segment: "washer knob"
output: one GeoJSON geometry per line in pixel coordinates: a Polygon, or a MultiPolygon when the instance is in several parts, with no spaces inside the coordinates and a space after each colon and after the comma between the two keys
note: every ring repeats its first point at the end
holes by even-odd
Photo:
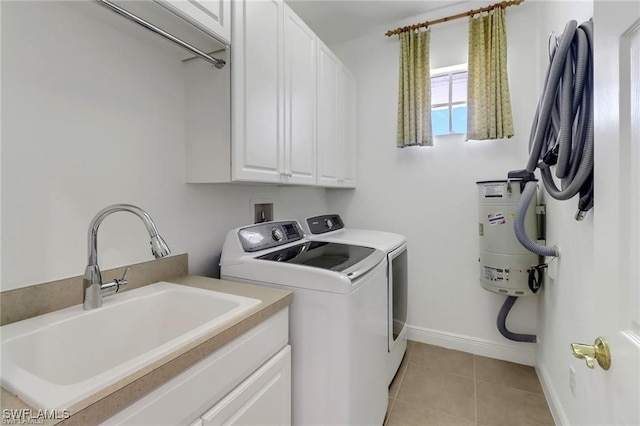
{"type": "Polygon", "coordinates": [[[333,221],[329,218],[328,218],[323,222],[325,222],[325,226],[329,229],[332,229],[334,224],[333,225],[333,221]]]}
{"type": "Polygon", "coordinates": [[[283,238],[283,234],[281,230],[277,228],[274,228],[272,231],[272,237],[276,242],[280,242],[283,238]]]}

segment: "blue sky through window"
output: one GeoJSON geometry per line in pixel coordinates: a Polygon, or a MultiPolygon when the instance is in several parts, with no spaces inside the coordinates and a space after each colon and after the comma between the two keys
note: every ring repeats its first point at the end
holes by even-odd
{"type": "Polygon", "coordinates": [[[431,114],[432,124],[432,132],[434,136],[466,133],[467,119],[467,108],[466,104],[467,88],[467,70],[462,71],[459,65],[452,70],[449,66],[448,69],[440,69],[441,73],[434,69],[434,75],[430,78],[431,86],[431,98],[432,110],[431,114]]]}
{"type": "Polygon", "coordinates": [[[433,109],[431,113],[432,123],[432,133],[434,136],[443,135],[449,134],[449,114],[448,109],[433,109]]]}
{"type": "Polygon", "coordinates": [[[452,133],[466,133],[467,127],[467,106],[465,105],[463,106],[453,107],[452,112],[453,116],[452,123],[452,133]]]}

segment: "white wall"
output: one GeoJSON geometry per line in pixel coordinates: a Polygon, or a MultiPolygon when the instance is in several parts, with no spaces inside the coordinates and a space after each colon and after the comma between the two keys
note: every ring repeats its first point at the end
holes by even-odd
{"type": "MultiPolygon", "coordinates": [[[[463,136],[436,137],[433,147],[396,148],[396,125],[399,45],[397,37],[385,38],[385,30],[469,10],[469,3],[447,8],[399,22],[393,22],[366,36],[332,48],[356,76],[358,83],[358,189],[354,191],[328,191],[329,206],[342,213],[348,226],[393,231],[407,235],[409,246],[409,320],[412,338],[482,354],[529,364],[534,364],[535,345],[510,341],[501,336],[496,327],[496,316],[505,297],[483,290],[478,283],[478,218],[476,180],[506,179],[507,171],[523,168],[526,161],[529,130],[537,101],[539,82],[538,49],[546,43],[537,43],[537,4],[529,2],[507,9],[508,53],[510,84],[515,130],[514,138],[494,141],[465,141],[463,136]]],[[[462,19],[431,28],[431,68],[465,63],[467,55],[467,20],[462,19]]],[[[515,332],[536,333],[536,296],[518,299],[508,319],[508,327],[515,332]]]]}
{"type": "MultiPolygon", "coordinates": [[[[184,184],[183,70],[172,46],[106,10],[107,19],[93,19],[95,4],[47,2],[2,2],[2,290],[10,289],[82,274],[86,263],[88,226],[94,215],[108,204],[124,202],[138,205],[148,211],[174,253],[190,253],[190,273],[215,275],[223,241],[228,229],[252,223],[251,198],[274,200],[276,218],[303,218],[326,210],[325,189],[225,184],[184,184]]],[[[103,269],[151,259],[146,230],[134,215],[119,213],[106,219],[99,231],[99,261],[103,269]]]]}
{"type": "MultiPolygon", "coordinates": [[[[575,222],[574,217],[577,207],[577,199],[558,201],[546,196],[548,244],[560,246],[561,255],[551,265],[540,299],[538,314],[539,320],[539,346],[537,367],[556,420],[560,424],[593,424],[594,416],[590,409],[588,383],[586,375],[591,373],[584,365],[584,361],[574,358],[569,349],[569,342],[590,342],[594,340],[593,331],[594,258],[593,253],[594,241],[593,212],[589,213],[583,222],[575,222]],[[576,374],[576,396],[572,396],[569,384],[569,365],[574,367],[576,374]]],[[[540,2],[538,45],[546,45],[550,32],[561,35],[567,22],[573,19],[581,23],[589,19],[593,12],[593,3],[589,1],[577,2],[540,2]]],[[[538,67],[540,72],[546,72],[548,61],[545,50],[540,57],[538,67]]],[[[597,38],[597,26],[594,33],[597,38]]]]}

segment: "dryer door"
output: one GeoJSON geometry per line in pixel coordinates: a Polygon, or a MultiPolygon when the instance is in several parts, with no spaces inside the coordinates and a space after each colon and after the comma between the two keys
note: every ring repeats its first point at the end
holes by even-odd
{"type": "Polygon", "coordinates": [[[389,328],[388,333],[389,339],[388,345],[389,352],[393,351],[394,345],[398,343],[400,339],[406,338],[404,331],[407,318],[408,290],[407,245],[404,244],[388,254],[388,269],[389,281],[388,286],[389,296],[389,328]]]}

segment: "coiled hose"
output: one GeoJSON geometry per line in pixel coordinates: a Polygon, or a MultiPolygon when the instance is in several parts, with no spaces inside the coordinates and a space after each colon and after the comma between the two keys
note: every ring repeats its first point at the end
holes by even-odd
{"type": "MultiPolygon", "coordinates": [[[[515,214],[514,233],[519,242],[528,250],[540,256],[559,256],[558,248],[541,245],[527,237],[525,227],[526,214],[531,201],[535,195],[537,184],[533,177],[536,168],[540,168],[544,187],[554,199],[567,200],[580,193],[576,220],[581,220],[593,206],[594,121],[593,116],[593,62],[592,58],[593,24],[590,20],[578,26],[575,20],[567,22],[562,35],[550,55],[550,62],[546,75],[543,89],[533,121],[529,141],[530,156],[524,171],[511,172],[516,176],[527,176],[515,214]],[[554,164],[556,177],[560,179],[560,189],[556,184],[550,169],[554,164]]],[[[498,315],[497,324],[500,334],[511,340],[523,342],[536,342],[536,335],[513,333],[506,328],[506,318],[518,297],[508,295],[498,315]]]]}
{"type": "MultiPolygon", "coordinates": [[[[530,156],[525,170],[532,175],[536,168],[540,168],[543,182],[548,193],[555,199],[566,200],[580,193],[576,220],[582,220],[586,214],[593,206],[594,123],[593,118],[593,63],[592,54],[593,32],[593,21],[587,21],[578,26],[576,21],[572,20],[567,23],[555,49],[551,53],[550,64],[547,71],[543,90],[533,122],[530,137],[529,146],[530,156]],[[551,172],[552,165],[556,165],[555,174],[560,180],[560,189],[556,184],[551,172]]],[[[531,240],[526,234],[524,225],[527,208],[535,192],[536,183],[530,180],[525,186],[522,196],[516,208],[514,224],[514,232],[519,242],[530,251],[541,256],[558,256],[558,247],[545,247],[531,240]]]]}

